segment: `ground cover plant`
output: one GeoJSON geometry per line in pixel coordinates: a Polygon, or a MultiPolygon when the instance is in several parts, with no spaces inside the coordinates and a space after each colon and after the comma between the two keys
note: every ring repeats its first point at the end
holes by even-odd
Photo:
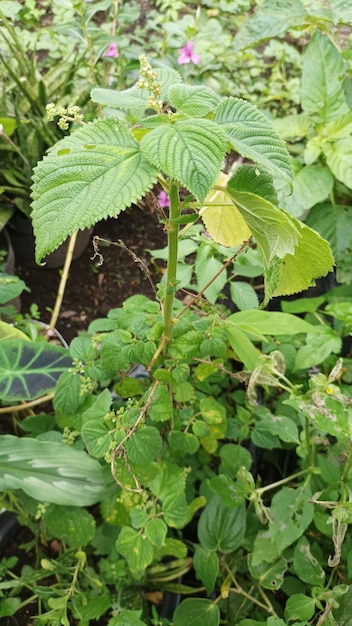
{"type": "MultiPolygon", "coordinates": [[[[50,149],[34,171],[32,217],[37,240],[38,262],[68,237],[102,219],[119,214],[157,186],[154,207],[167,236],[166,277],[155,291],[154,301],[137,294],[89,325],[88,331],[72,341],[69,350],[24,338],[4,322],[2,328],[0,382],[1,414],[13,414],[14,428],[0,438],[2,504],[32,533],[24,548],[38,559],[22,567],[10,552],[1,560],[0,615],[10,619],[29,607],[38,625],[84,624],[184,626],[189,623],[283,626],[349,624],[351,608],[350,522],[351,294],[343,285],[320,297],[282,303],[283,313],[250,308],[252,292],[241,299],[234,285],[230,296],[244,310],[233,313],[223,305],[216,306],[228,267],[247,277],[264,274],[263,307],[275,296],[298,293],[334,268],[330,246],[315,232],[280,207],[284,189],[292,185],[291,159],[283,141],[262,112],[242,98],[223,96],[204,85],[185,82],[175,68],[154,66],[142,55],[140,75],[135,85],[120,91],[97,87],[90,94],[103,115],[96,120],[50,105],[49,117],[72,126],[70,133],[50,149]],[[185,280],[178,271],[186,251],[196,253],[195,270],[198,286],[185,302],[176,298],[182,281],[192,288],[192,268],[185,280]],[[49,392],[54,410],[31,413],[49,392]]],[[[196,67],[199,49],[184,43],[179,54],[196,67]]],[[[95,239],[96,258],[103,260],[103,241],[95,239]]],[[[139,257],[134,258],[148,276],[148,268],[139,257]]]]}

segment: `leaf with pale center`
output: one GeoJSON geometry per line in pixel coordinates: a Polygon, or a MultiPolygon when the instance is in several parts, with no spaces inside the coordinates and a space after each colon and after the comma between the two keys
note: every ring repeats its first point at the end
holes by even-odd
{"type": "Polygon", "coordinates": [[[244,100],[230,97],[223,100],[215,110],[214,120],[226,133],[227,140],[231,143],[233,149],[243,156],[261,165],[273,173],[278,174],[291,184],[292,175],[291,159],[284,142],[276,132],[269,119],[252,104],[244,100]]]}
{"type": "Polygon", "coordinates": [[[226,140],[225,133],[217,124],[207,119],[197,119],[178,121],[168,126],[164,125],[154,129],[144,136],[140,144],[142,153],[151,163],[184,186],[202,202],[218,177],[226,150],[226,140]]]}
{"type": "Polygon", "coordinates": [[[93,122],[57,143],[37,166],[34,171],[32,214],[33,226],[36,239],[36,258],[38,262],[55,249],[69,236],[79,229],[89,227],[100,220],[115,216],[142,197],[156,181],[157,172],[151,164],[140,152],[139,145],[126,125],[118,120],[107,119],[93,122]]]}

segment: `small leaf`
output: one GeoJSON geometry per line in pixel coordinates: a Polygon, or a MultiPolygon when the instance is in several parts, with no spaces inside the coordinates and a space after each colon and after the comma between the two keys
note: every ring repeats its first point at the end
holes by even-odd
{"type": "Polygon", "coordinates": [[[351,178],[352,174],[352,157],[351,136],[338,139],[335,143],[325,142],[322,144],[322,148],[327,164],[335,177],[349,188],[352,186],[351,178]]]}
{"type": "Polygon", "coordinates": [[[145,526],[145,532],[146,536],[152,545],[160,548],[164,544],[168,530],[167,526],[163,520],[156,518],[154,519],[150,519],[145,526]]]}
{"type": "Polygon", "coordinates": [[[220,614],[218,605],[213,603],[211,600],[200,598],[189,598],[180,603],[174,612],[173,621],[174,626],[188,626],[192,623],[192,626],[219,626],[220,620],[220,614]]]}
{"type": "Polygon", "coordinates": [[[151,419],[155,422],[163,422],[167,421],[172,417],[173,409],[169,391],[165,385],[159,384],[156,389],[148,408],[148,414],[151,419]]]}
{"type": "Polygon", "coordinates": [[[285,610],[285,619],[290,622],[296,620],[304,620],[308,621],[314,616],[315,610],[315,601],[314,599],[303,594],[299,593],[292,596],[287,600],[285,610]]]}
{"type": "Polygon", "coordinates": [[[128,527],[123,527],[121,530],[115,545],[117,550],[127,561],[129,568],[134,575],[137,575],[145,570],[148,565],[153,561],[153,549],[151,544],[148,539],[132,528],[128,527]]]}
{"type": "Polygon", "coordinates": [[[155,427],[147,426],[136,431],[128,440],[125,447],[129,463],[136,465],[147,465],[156,459],[161,449],[162,441],[158,431],[155,427]]]}
{"type": "Polygon", "coordinates": [[[253,309],[259,307],[259,300],[257,295],[253,287],[248,283],[240,281],[232,281],[230,284],[230,291],[231,299],[240,311],[253,309]]]}
{"type": "Polygon", "coordinates": [[[211,594],[215,586],[219,570],[219,561],[215,552],[207,550],[200,545],[197,545],[193,557],[193,565],[197,576],[206,587],[207,595],[211,594]]]}
{"type": "Polygon", "coordinates": [[[139,145],[125,123],[114,119],[93,121],[56,144],[36,167],[34,171],[32,214],[34,232],[36,237],[36,258],[38,262],[57,247],[69,236],[78,230],[88,227],[102,219],[112,216],[116,216],[123,210],[141,198],[152,186],[156,181],[156,170],[140,151],[139,145]]]}
{"type": "Polygon", "coordinates": [[[220,97],[211,89],[202,85],[192,86],[184,84],[178,84],[170,87],[168,97],[170,104],[175,107],[178,111],[194,117],[202,117],[207,115],[220,101],[220,97]]]}
{"type": "Polygon", "coordinates": [[[270,516],[273,521],[269,528],[271,536],[280,554],[285,548],[293,543],[301,537],[312,521],[314,513],[314,505],[308,501],[311,496],[311,492],[306,488],[295,489],[284,487],[274,495],[270,510],[270,516]]]}
{"type": "Polygon", "coordinates": [[[311,585],[320,587],[324,586],[325,574],[319,563],[312,553],[308,539],[305,537],[301,537],[294,550],[294,560],[293,562],[295,570],[300,580],[311,585]]]}
{"type": "Polygon", "coordinates": [[[270,563],[263,561],[256,565],[253,564],[251,554],[248,560],[248,566],[251,576],[258,580],[261,586],[266,589],[270,589],[274,591],[279,590],[284,581],[284,575],[288,566],[286,559],[282,558],[270,563]]]}
{"type": "Polygon", "coordinates": [[[236,98],[226,98],[218,105],[214,115],[214,121],[225,130],[227,139],[238,153],[264,167],[273,173],[281,176],[290,183],[292,179],[292,170],[290,157],[284,142],[277,134],[268,118],[252,104],[244,100],[236,98]]]}
{"type": "Polygon", "coordinates": [[[77,509],[77,507],[60,507],[53,505],[44,513],[44,523],[50,535],[68,544],[69,546],[77,549],[86,546],[93,538],[95,531],[95,519],[86,509],[77,509]]]}
{"type": "Polygon", "coordinates": [[[184,186],[202,202],[208,193],[218,177],[226,149],[226,140],[224,131],[215,123],[207,119],[181,120],[169,125],[156,128],[143,137],[140,144],[142,152],[151,163],[184,186]]]}

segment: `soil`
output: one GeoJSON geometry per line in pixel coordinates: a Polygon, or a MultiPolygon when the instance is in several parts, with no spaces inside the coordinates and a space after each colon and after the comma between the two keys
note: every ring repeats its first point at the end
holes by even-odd
{"type": "MultiPolygon", "coordinates": [[[[112,218],[98,223],[95,227],[90,243],[79,259],[72,262],[59,319],[56,326],[68,343],[79,333],[86,330],[93,319],[106,316],[109,310],[120,306],[127,297],[137,293],[143,294],[151,298],[156,297],[153,288],[161,279],[161,269],[152,263],[148,250],[166,247],[166,235],[155,214],[147,207],[142,208],[134,206],[119,215],[117,219],[112,218]],[[97,236],[103,240],[97,239],[100,255],[94,256],[93,237],[97,236]]],[[[17,264],[15,273],[23,279],[30,289],[30,293],[24,292],[21,297],[21,309],[23,314],[29,313],[32,304],[37,304],[40,314],[40,320],[49,323],[60,280],[60,270],[17,264]]]]}

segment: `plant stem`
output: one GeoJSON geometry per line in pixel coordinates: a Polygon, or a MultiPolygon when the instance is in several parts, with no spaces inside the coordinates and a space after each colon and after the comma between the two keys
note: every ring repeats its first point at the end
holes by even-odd
{"type": "Polygon", "coordinates": [[[170,209],[168,225],[168,258],[167,269],[166,292],[163,304],[163,319],[164,325],[163,332],[166,343],[172,338],[173,319],[173,309],[176,286],[176,278],[178,254],[178,236],[179,226],[176,220],[180,214],[180,206],[178,188],[176,184],[171,183],[169,192],[170,204],[170,209]]]}
{"type": "Polygon", "coordinates": [[[311,468],[307,468],[309,469],[302,470],[298,472],[276,482],[257,489],[256,488],[256,493],[260,496],[267,491],[283,485],[299,477],[309,473],[311,468]]]}
{"type": "Polygon", "coordinates": [[[54,308],[52,314],[49,326],[49,330],[53,330],[55,328],[62,304],[64,294],[69,274],[69,271],[71,264],[76,242],[77,234],[77,230],[70,238],[66,254],[65,261],[57,294],[54,308]]]}

